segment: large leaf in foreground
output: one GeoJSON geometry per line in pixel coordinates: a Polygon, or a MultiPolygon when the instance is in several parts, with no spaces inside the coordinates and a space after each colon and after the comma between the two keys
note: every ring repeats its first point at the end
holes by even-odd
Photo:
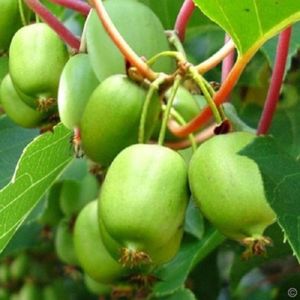
{"type": "Polygon", "coordinates": [[[177,255],[173,260],[162,267],[156,274],[159,279],[158,283],[154,286],[153,290],[155,297],[160,297],[170,295],[174,293],[179,289],[183,288],[185,282],[189,274],[195,265],[201,261],[218,246],[225,240],[224,236],[220,234],[217,230],[210,228],[201,240],[195,240],[192,242],[187,243],[183,243],[182,247],[177,255]]]}
{"type": "Polygon", "coordinates": [[[280,149],[271,137],[259,137],[250,145],[245,148],[241,153],[255,160],[259,167],[263,178],[267,199],[270,205],[277,215],[279,225],[281,226],[284,231],[286,237],[299,261],[300,261],[300,185],[300,163],[280,149]]]}
{"type": "Polygon", "coordinates": [[[249,51],[254,52],[266,41],[290,24],[295,22],[300,19],[300,1],[290,0],[234,0],[230,1],[226,0],[193,0],[202,11],[205,14],[224,29],[231,36],[237,47],[240,54],[243,55],[249,51]]]}
{"type": "Polygon", "coordinates": [[[0,192],[0,251],[2,251],[17,230],[21,225],[28,215],[57,177],[72,159],[72,151],[69,144],[70,136],[70,131],[60,125],[55,128],[53,133],[49,132],[38,137],[26,147],[19,161],[14,175],[10,183],[4,188],[0,192]]]}
{"type": "Polygon", "coordinates": [[[16,125],[5,116],[0,117],[0,188],[4,187],[10,180],[12,176],[16,166],[18,160],[24,148],[32,139],[38,135],[38,130],[26,129],[20,127],[16,125]]]}
{"type": "Polygon", "coordinates": [[[191,290],[184,288],[180,288],[182,289],[178,289],[177,291],[170,295],[156,298],[152,298],[151,300],[187,300],[196,300],[196,298],[194,294],[193,294],[191,290]]]}

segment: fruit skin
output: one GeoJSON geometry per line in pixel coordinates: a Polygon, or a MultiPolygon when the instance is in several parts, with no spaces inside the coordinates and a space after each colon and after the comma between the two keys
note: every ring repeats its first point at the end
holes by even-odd
{"type": "Polygon", "coordinates": [[[259,238],[267,226],[273,223],[276,219],[276,215],[268,204],[265,197],[263,183],[257,164],[252,160],[245,156],[240,155],[237,153],[254,140],[255,135],[245,132],[237,132],[224,135],[219,135],[212,138],[200,146],[191,159],[189,170],[189,178],[190,186],[194,199],[204,215],[225,235],[228,237],[242,242],[247,237],[259,238]]]}
{"type": "Polygon", "coordinates": [[[5,112],[10,119],[18,125],[27,128],[32,128],[41,126],[45,121],[48,115],[44,112],[41,112],[34,109],[23,102],[18,93],[17,93],[8,73],[2,81],[0,88],[0,97],[2,106],[5,112]]]}
{"type": "Polygon", "coordinates": [[[112,286],[111,286],[107,284],[100,283],[96,281],[89,276],[85,273],[84,276],[84,282],[87,288],[90,292],[99,296],[99,295],[103,296],[105,295],[109,295],[112,291],[112,286]]]}
{"type": "Polygon", "coordinates": [[[85,205],[89,202],[97,198],[99,189],[99,185],[95,177],[88,173],[81,181],[73,180],[64,180],[62,188],[60,195],[60,206],[61,210],[65,215],[70,217],[72,216],[76,216],[85,205]]]}
{"type": "Polygon", "coordinates": [[[9,50],[9,69],[12,80],[17,90],[33,98],[33,100],[24,99],[29,106],[36,107],[39,105],[39,101],[52,98],[56,98],[60,75],[68,58],[67,50],[64,44],[52,29],[49,28],[48,25],[41,23],[36,23],[31,25],[25,26],[17,31],[12,40],[9,50]],[[36,54],[33,59],[33,53],[36,54]]]}
{"type": "Polygon", "coordinates": [[[22,253],[18,255],[11,264],[10,267],[10,275],[11,279],[16,281],[19,280],[20,280],[25,277],[25,276],[28,271],[29,266],[30,268],[30,260],[28,256],[24,253],[22,253]]]}
{"type": "Polygon", "coordinates": [[[125,273],[125,269],[115,260],[111,256],[103,244],[98,225],[97,206],[97,201],[93,201],[88,204],[80,213],[76,221],[74,229],[74,244],[76,253],[82,269],[93,279],[101,283],[111,283],[118,279],[125,273]]]}
{"type": "MultiPolygon", "coordinates": [[[[137,54],[148,59],[159,53],[170,49],[162,24],[155,14],[146,6],[136,1],[128,0],[120,1],[105,1],[104,5],[114,24],[126,41],[137,54]]],[[[125,61],[123,56],[111,40],[102,25],[95,11],[92,10],[87,20],[87,30],[86,32],[87,46],[92,66],[97,77],[100,81],[114,74],[125,73],[125,61]]],[[[163,58],[157,63],[152,66],[155,71],[161,71],[169,73],[175,70],[174,66],[171,58],[163,58]]]]}
{"type": "Polygon", "coordinates": [[[172,149],[157,145],[138,144],[126,148],[115,158],[110,167],[102,187],[99,199],[99,221],[101,229],[101,222],[109,235],[123,248],[135,251],[142,251],[148,255],[153,264],[159,264],[168,261],[175,255],[180,243],[185,213],[189,196],[186,165],[182,157],[172,149]],[[169,243],[173,244],[174,250],[167,249],[169,243]],[[165,255],[164,251],[170,253],[165,255]]]}
{"type": "Polygon", "coordinates": [[[75,252],[73,238],[72,220],[68,218],[63,218],[58,225],[55,237],[55,247],[57,255],[61,261],[62,261],[67,264],[72,265],[78,265],[78,260],[75,252]]]}
{"type": "MultiPolygon", "coordinates": [[[[96,89],[91,96],[82,117],[80,128],[83,149],[89,158],[105,166],[109,165],[116,155],[123,149],[128,146],[137,142],[138,136],[138,132],[141,114],[147,91],[142,87],[133,82],[123,75],[114,75],[103,81],[96,89]]],[[[149,137],[152,132],[159,113],[160,105],[159,98],[156,93],[150,104],[147,116],[145,137],[149,137]]]]}
{"type": "Polygon", "coordinates": [[[60,79],[58,93],[58,108],[61,121],[67,128],[72,129],[78,127],[85,107],[92,92],[97,87],[99,83],[91,67],[88,55],[86,54],[79,54],[70,58],[63,70],[60,79]]]}
{"type": "Polygon", "coordinates": [[[33,283],[28,282],[24,284],[20,290],[18,296],[20,300],[38,300],[42,299],[42,292],[39,287],[33,284],[33,283]]]}
{"type": "Polygon", "coordinates": [[[22,26],[21,19],[19,14],[18,1],[14,0],[1,0],[0,11],[1,18],[0,19],[0,52],[7,50],[9,47],[10,42],[15,32],[22,26]]]}

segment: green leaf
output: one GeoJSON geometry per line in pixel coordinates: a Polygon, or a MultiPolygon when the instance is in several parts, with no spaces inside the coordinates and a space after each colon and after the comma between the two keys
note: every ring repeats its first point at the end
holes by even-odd
{"type": "Polygon", "coordinates": [[[214,229],[209,229],[206,233],[202,240],[196,240],[187,243],[183,243],[182,247],[176,257],[170,262],[166,264],[161,268],[157,272],[156,276],[160,279],[153,289],[154,296],[164,296],[169,295],[173,293],[178,289],[183,287],[184,283],[193,267],[201,261],[211,252],[224,241],[225,238],[219,232],[214,229]]]}
{"type": "Polygon", "coordinates": [[[251,52],[256,50],[266,41],[290,24],[295,22],[300,19],[300,2],[293,0],[236,0],[229,1],[227,0],[193,0],[202,11],[205,14],[224,29],[231,36],[237,47],[240,55],[243,55],[249,51],[251,52]]]}
{"type": "MultiPolygon", "coordinates": [[[[208,23],[200,26],[190,27],[187,31],[184,46],[186,53],[190,62],[196,64],[207,59],[222,47],[224,43],[224,33],[219,27],[212,23],[208,23]]],[[[219,81],[221,73],[222,72],[219,66],[209,71],[206,75],[206,80],[219,81]]],[[[203,16],[199,16],[200,18],[203,16]]]]}
{"type": "Polygon", "coordinates": [[[187,300],[196,300],[196,298],[194,294],[193,294],[191,290],[184,288],[180,288],[182,289],[179,289],[172,294],[167,296],[159,297],[152,298],[151,300],[187,300]]]}
{"type": "Polygon", "coordinates": [[[41,224],[35,223],[37,222],[31,222],[33,223],[24,224],[16,233],[8,245],[0,255],[0,257],[6,257],[13,254],[24,250],[36,246],[41,243],[40,235],[41,233],[42,228],[41,224]]]}
{"type": "Polygon", "coordinates": [[[0,188],[6,185],[10,180],[12,176],[16,166],[18,160],[24,148],[32,139],[38,135],[38,130],[26,129],[20,127],[16,125],[5,116],[0,117],[0,188]]]}
{"type": "Polygon", "coordinates": [[[186,213],[185,221],[184,230],[188,233],[199,239],[203,237],[205,229],[204,228],[204,219],[199,209],[195,204],[193,200],[191,199],[188,206],[186,213]]]}
{"type": "Polygon", "coordinates": [[[141,2],[150,7],[153,11],[159,18],[163,24],[165,29],[172,29],[175,23],[176,17],[182,5],[182,0],[162,0],[158,1],[148,0],[142,0],[139,2],[141,2]]]}
{"type": "Polygon", "coordinates": [[[2,251],[12,237],[41,198],[71,160],[72,158],[72,151],[69,143],[71,132],[61,125],[58,125],[53,132],[46,133],[38,137],[26,147],[19,161],[13,178],[9,184],[0,191],[0,251],[2,251]]]}
{"type": "MultiPolygon", "coordinates": [[[[139,0],[143,3],[152,9],[154,13],[158,16],[162,23],[165,29],[172,30],[175,24],[177,16],[183,3],[183,0],[161,0],[157,1],[149,0],[139,0]]],[[[212,22],[207,18],[198,10],[193,12],[193,13],[189,21],[187,30],[194,29],[198,28],[200,26],[205,25],[209,23],[212,24],[212,22]]]]}
{"type": "Polygon", "coordinates": [[[224,111],[224,113],[226,117],[231,123],[235,131],[244,131],[249,132],[254,134],[257,131],[253,128],[252,128],[245,123],[245,122],[240,119],[234,106],[230,103],[224,103],[222,107],[224,111]]]}
{"type": "MultiPolygon", "coordinates": [[[[300,103],[299,92],[297,92],[296,85],[284,85],[282,91],[279,103],[270,129],[270,133],[276,140],[279,144],[284,145],[285,151],[287,151],[291,156],[296,157],[300,155],[300,103]]],[[[255,93],[248,89],[247,95],[241,103],[239,98],[236,106],[237,108],[239,117],[252,127],[254,128],[257,126],[262,109],[262,105],[255,104],[264,100],[266,91],[264,88],[261,92],[255,93]]]]}
{"type": "Polygon", "coordinates": [[[246,155],[256,161],[262,174],[267,198],[270,205],[277,215],[279,225],[281,226],[284,231],[286,240],[287,239],[299,261],[300,261],[300,185],[300,163],[281,149],[278,146],[273,138],[269,137],[258,137],[253,143],[245,148],[240,154],[246,155]]]}

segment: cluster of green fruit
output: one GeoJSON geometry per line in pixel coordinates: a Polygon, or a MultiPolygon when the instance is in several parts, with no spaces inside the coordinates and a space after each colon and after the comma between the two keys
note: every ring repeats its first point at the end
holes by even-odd
{"type": "Polygon", "coordinates": [[[56,257],[51,255],[50,248],[48,247],[42,249],[40,248],[34,250],[18,252],[12,255],[8,256],[1,260],[0,273],[0,300],[46,300],[65,299],[66,295],[62,278],[57,274],[57,270],[53,268],[53,264],[57,264],[56,257]]]}
{"type": "MultiPolygon", "coordinates": [[[[265,199],[263,184],[257,165],[251,160],[237,153],[255,138],[252,134],[240,132],[217,136],[200,146],[187,164],[179,153],[161,145],[153,144],[138,144],[138,134],[149,83],[134,81],[126,75],[126,63],[104,30],[96,14],[93,10],[85,23],[85,40],[88,53],[76,54],[70,58],[66,46],[46,24],[38,23],[22,27],[14,35],[9,46],[9,74],[2,80],[0,94],[1,104],[7,115],[23,127],[39,127],[50,122],[58,109],[60,119],[65,126],[79,132],[83,149],[87,157],[108,170],[97,201],[98,187],[91,177],[84,178],[91,183],[67,181],[52,188],[53,200],[49,201],[49,205],[59,197],[59,208],[63,216],[55,221],[56,231],[56,251],[61,260],[68,264],[79,265],[90,278],[100,284],[110,284],[137,274],[149,274],[157,267],[171,260],[177,254],[182,238],[186,210],[191,194],[204,215],[225,235],[249,246],[254,253],[260,253],[270,241],[262,236],[264,229],[275,221],[275,215],[265,199]]],[[[106,8],[115,24],[131,47],[140,55],[148,58],[170,48],[161,23],[149,8],[134,0],[105,1],[106,8]]],[[[155,137],[155,128],[160,127],[162,107],[170,92],[155,92],[148,107],[145,123],[145,140],[155,137]]],[[[174,106],[187,122],[198,114],[201,108],[201,100],[180,85],[174,106]]],[[[153,66],[154,70],[169,73],[175,68],[168,57],[153,66]]],[[[168,131],[167,139],[174,140],[174,136],[168,131]]]]}
{"type": "Polygon", "coordinates": [[[95,177],[89,173],[86,160],[75,160],[67,172],[72,173],[76,170],[76,175],[72,180],[66,175],[67,179],[63,176],[51,188],[47,195],[47,205],[39,219],[39,221],[53,241],[55,252],[60,262],[67,266],[70,272],[76,274],[77,279],[83,279],[85,286],[90,293],[102,296],[113,294],[116,299],[119,297],[131,297],[136,291],[140,289],[140,282],[129,284],[127,281],[137,275],[137,270],[128,269],[124,268],[118,261],[113,258],[104,245],[102,239],[99,228],[97,213],[97,199],[99,192],[99,184],[95,177]]]}

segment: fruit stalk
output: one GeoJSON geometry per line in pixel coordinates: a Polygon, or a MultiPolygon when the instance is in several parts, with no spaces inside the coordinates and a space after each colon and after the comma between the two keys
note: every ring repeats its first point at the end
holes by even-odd
{"type": "Polygon", "coordinates": [[[181,81],[182,80],[181,76],[176,76],[174,83],[172,87],[172,92],[170,98],[169,98],[167,103],[166,108],[163,115],[163,119],[159,135],[158,142],[159,145],[163,145],[165,137],[167,126],[172,106],[174,100],[181,81]]]}
{"type": "MultiPolygon", "coordinates": [[[[181,125],[185,125],[186,123],[186,122],[182,116],[173,108],[172,108],[170,113],[173,118],[181,125]]],[[[195,139],[194,134],[190,134],[188,137],[188,139],[189,143],[192,148],[193,152],[195,152],[197,148],[197,144],[195,139]]],[[[163,108],[166,109],[166,107],[163,108]]]]}
{"type": "MultiPolygon", "coordinates": [[[[212,124],[195,135],[194,140],[195,138],[196,145],[202,143],[213,136],[214,135],[214,131],[216,127],[216,124],[212,124]]],[[[164,145],[174,150],[178,150],[188,148],[192,146],[190,139],[186,139],[176,142],[168,142],[164,145]]],[[[169,122],[168,127],[170,131],[172,131],[173,125],[175,122],[171,121],[173,122],[169,122]]]]}
{"type": "MultiPolygon", "coordinates": [[[[213,99],[216,105],[218,106],[225,102],[227,97],[232,90],[240,76],[247,64],[253,56],[254,52],[250,51],[243,55],[239,57],[228,76],[222,85],[219,91],[215,94],[213,99]]],[[[173,129],[173,134],[179,137],[184,137],[200,128],[202,126],[208,121],[209,121],[212,115],[212,111],[211,111],[210,107],[206,107],[200,114],[184,126],[173,129]]]]}
{"type": "Polygon", "coordinates": [[[190,67],[189,70],[194,81],[196,82],[203,94],[207,103],[211,110],[217,124],[219,124],[222,122],[222,118],[219,111],[210,94],[206,86],[203,78],[197,71],[194,67],[190,67]]]}
{"type": "Polygon", "coordinates": [[[272,120],[276,109],[277,103],[279,99],[280,92],[284,76],[285,70],[288,54],[290,40],[292,31],[292,27],[290,27],[281,32],[278,42],[276,57],[270,84],[266,100],[257,131],[258,135],[267,133],[271,125],[272,120]]]}
{"type": "Polygon", "coordinates": [[[65,7],[69,8],[78,12],[85,16],[87,16],[88,15],[91,8],[89,4],[86,3],[79,0],[49,0],[49,1],[65,7]]]}
{"type": "Polygon", "coordinates": [[[125,40],[121,35],[113,23],[100,0],[92,0],[96,11],[105,29],[112,40],[124,56],[130,63],[131,65],[135,66],[142,76],[152,81],[156,79],[158,75],[152,70],[149,67],[135,52],[128,44],[125,40]]]}
{"type": "Polygon", "coordinates": [[[145,129],[147,117],[147,115],[150,105],[150,103],[152,99],[155,92],[159,90],[159,86],[164,82],[165,78],[165,76],[159,76],[155,81],[151,83],[144,103],[140,121],[139,128],[138,143],[144,143],[148,141],[145,141],[145,129]]]}
{"type": "Polygon", "coordinates": [[[229,41],[225,43],[223,47],[221,48],[214,54],[206,60],[197,65],[196,67],[199,73],[203,74],[217,66],[220,62],[233,52],[235,48],[235,44],[233,42],[231,38],[229,41]]]}
{"type": "Polygon", "coordinates": [[[22,0],[18,0],[19,11],[23,27],[24,26],[28,25],[27,24],[27,22],[24,12],[23,2],[22,0]]]}
{"type": "Polygon", "coordinates": [[[49,11],[46,7],[41,4],[39,0],[25,0],[26,3],[30,9],[31,9],[46,23],[67,43],[70,47],[75,49],[78,50],[80,46],[80,40],[76,37],[49,11]]]}
{"type": "Polygon", "coordinates": [[[192,14],[195,8],[195,5],[192,0],[185,0],[180,10],[175,23],[175,30],[177,33],[181,41],[184,41],[185,37],[186,28],[192,14]]]}
{"type": "Polygon", "coordinates": [[[177,33],[175,30],[168,30],[170,31],[165,31],[167,35],[169,43],[174,46],[174,47],[177,51],[178,52],[185,58],[186,58],[186,55],[185,50],[177,33]]]}

